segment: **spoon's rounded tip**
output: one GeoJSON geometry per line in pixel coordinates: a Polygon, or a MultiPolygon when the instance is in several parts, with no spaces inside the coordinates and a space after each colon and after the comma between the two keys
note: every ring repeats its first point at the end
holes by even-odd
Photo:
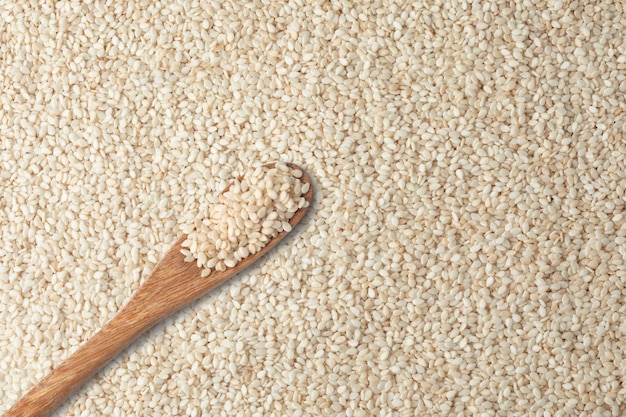
{"type": "MultiPolygon", "coordinates": [[[[211,276],[221,275],[221,273],[239,269],[241,266],[257,259],[264,253],[276,244],[300,222],[308,210],[312,200],[313,194],[312,179],[305,170],[298,165],[290,162],[270,162],[263,165],[264,169],[270,171],[278,164],[283,165],[280,169],[286,175],[288,171],[284,169],[285,165],[291,171],[290,174],[294,176],[299,182],[301,186],[301,191],[300,195],[294,195],[295,198],[300,199],[297,210],[289,218],[284,221],[290,225],[271,237],[267,243],[258,251],[237,262],[232,266],[227,266],[223,269],[211,267],[205,268],[198,263],[199,274],[204,278],[211,276]]],[[[182,242],[187,238],[183,235],[177,244],[179,253],[183,248],[182,242]]],[[[223,194],[230,190],[234,183],[232,183],[225,187],[221,194],[223,194]]],[[[190,256],[189,262],[198,259],[194,256],[190,256]]],[[[237,180],[242,181],[245,175],[241,175],[237,180]]],[[[185,255],[184,259],[189,258],[185,255]]]]}

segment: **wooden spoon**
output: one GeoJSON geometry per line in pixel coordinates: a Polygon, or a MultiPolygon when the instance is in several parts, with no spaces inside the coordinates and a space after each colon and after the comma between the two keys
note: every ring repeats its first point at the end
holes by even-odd
{"type": "MultiPolygon", "coordinates": [[[[233,267],[221,272],[214,270],[209,276],[201,278],[201,269],[193,262],[185,262],[180,247],[187,236],[182,236],[166,254],[126,306],[96,334],[60,365],[22,397],[5,415],[5,417],[40,417],[48,415],[52,411],[141,335],[168,316],[202,296],[209,291],[251,265],[279,242],[288,233],[283,231],[267,243],[265,247],[255,254],[244,259],[233,267]]],[[[310,184],[308,192],[303,197],[310,203],[313,194],[311,179],[303,170],[302,182],[310,184]]],[[[307,207],[298,210],[289,221],[292,228],[304,217],[307,207]]],[[[291,169],[301,169],[296,165],[287,163],[291,169]]],[[[228,191],[230,184],[223,192],[228,191]]],[[[267,168],[275,165],[268,164],[267,168]]]]}

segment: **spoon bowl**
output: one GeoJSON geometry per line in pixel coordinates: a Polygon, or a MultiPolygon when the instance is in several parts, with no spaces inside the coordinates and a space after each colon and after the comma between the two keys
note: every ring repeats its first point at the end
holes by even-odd
{"type": "MultiPolygon", "coordinates": [[[[213,270],[207,277],[201,277],[202,269],[194,262],[186,262],[181,250],[186,235],[181,236],[155,267],[150,275],[124,308],[97,333],[73,354],[30,390],[6,413],[4,417],[43,417],[51,412],[140,336],[165,318],[189,304],[254,263],[282,240],[288,232],[284,230],[268,241],[262,249],[240,261],[234,266],[223,271],[213,270]]],[[[309,184],[309,190],[302,196],[310,203],[313,193],[311,180],[304,170],[293,164],[285,163],[292,169],[298,169],[304,172],[300,180],[303,184],[309,184]]],[[[302,207],[288,220],[293,229],[305,215],[308,207],[302,207]]],[[[269,164],[265,167],[271,168],[275,164],[269,164]]],[[[222,191],[227,191],[232,184],[222,191]]]]}

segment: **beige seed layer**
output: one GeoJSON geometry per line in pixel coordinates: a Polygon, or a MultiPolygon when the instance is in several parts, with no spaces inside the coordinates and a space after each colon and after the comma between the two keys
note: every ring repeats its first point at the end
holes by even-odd
{"type": "Polygon", "coordinates": [[[626,400],[626,164],[626,12],[622,1],[517,0],[211,1],[4,1],[0,6],[0,413],[120,310],[179,234],[179,219],[198,215],[204,202],[221,191],[245,167],[277,161],[296,162],[315,178],[316,210],[274,255],[150,332],[77,394],[57,416],[414,416],[624,416],[626,400]]]}
{"type": "Polygon", "coordinates": [[[207,276],[214,270],[223,271],[234,266],[243,259],[258,252],[274,237],[284,231],[291,231],[290,219],[298,209],[309,206],[303,195],[309,190],[310,185],[301,183],[302,171],[289,168],[285,163],[276,163],[273,168],[261,167],[247,171],[241,179],[235,179],[229,189],[218,196],[215,202],[202,207],[199,213],[180,228],[187,237],[181,250],[187,262],[196,262],[198,267],[202,269],[202,277],[207,276]]]}

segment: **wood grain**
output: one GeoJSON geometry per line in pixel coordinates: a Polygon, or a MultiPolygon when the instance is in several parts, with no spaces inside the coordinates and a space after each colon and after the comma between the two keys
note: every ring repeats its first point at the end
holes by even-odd
{"type": "MultiPolygon", "coordinates": [[[[201,278],[201,269],[193,262],[185,262],[180,250],[186,236],[182,236],[166,254],[126,306],[108,323],[64,362],[30,390],[6,413],[4,417],[42,417],[50,413],[142,334],[167,317],[205,294],[252,264],[278,243],[288,232],[281,232],[266,245],[263,249],[241,261],[233,267],[221,272],[214,270],[209,276],[201,278]]],[[[297,211],[289,222],[293,226],[299,223],[307,211],[306,207],[297,211]]],[[[310,184],[310,189],[304,196],[310,203],[313,193],[310,177],[303,171],[302,182],[310,184]]],[[[295,165],[288,164],[291,168],[301,169],[295,165]]]]}

